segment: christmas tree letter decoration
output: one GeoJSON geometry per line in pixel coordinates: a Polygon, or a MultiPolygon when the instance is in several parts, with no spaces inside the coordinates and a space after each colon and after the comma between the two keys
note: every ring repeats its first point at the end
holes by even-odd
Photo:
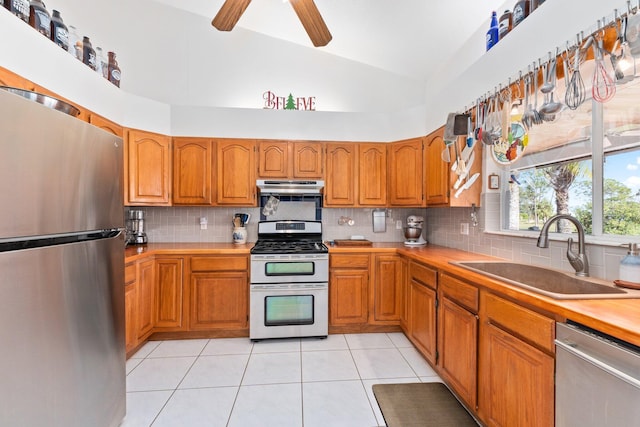
{"type": "Polygon", "coordinates": [[[287,99],[284,109],[289,110],[297,110],[294,99],[291,93],[290,93],[287,99]]]}

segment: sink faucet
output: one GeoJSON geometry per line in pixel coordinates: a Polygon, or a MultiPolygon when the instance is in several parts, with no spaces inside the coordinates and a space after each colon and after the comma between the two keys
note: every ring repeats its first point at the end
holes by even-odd
{"type": "Polygon", "coordinates": [[[577,254],[572,250],[573,242],[572,238],[568,239],[567,257],[570,263],[575,270],[575,276],[589,276],[589,270],[588,259],[585,250],[585,236],[583,227],[579,220],[572,216],[565,214],[557,214],[548,219],[545,223],[542,228],[536,245],[541,248],[549,248],[548,237],[549,229],[552,223],[556,222],[558,220],[565,219],[570,221],[576,226],[578,233],[578,247],[579,253],[577,254]]]}

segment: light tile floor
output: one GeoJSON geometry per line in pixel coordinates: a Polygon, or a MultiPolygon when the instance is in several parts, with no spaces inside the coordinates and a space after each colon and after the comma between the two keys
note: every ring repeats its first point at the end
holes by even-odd
{"type": "Polygon", "coordinates": [[[127,415],[120,427],[179,427],[220,426],[241,427],[328,426],[369,427],[385,425],[372,391],[372,385],[377,383],[432,382],[441,380],[401,332],[364,334],[331,335],[326,339],[294,339],[251,342],[248,338],[160,341],[149,342],[127,361],[127,415]]]}

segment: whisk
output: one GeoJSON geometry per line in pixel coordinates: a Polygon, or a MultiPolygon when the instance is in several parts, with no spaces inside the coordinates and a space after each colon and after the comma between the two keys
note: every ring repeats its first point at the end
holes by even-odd
{"type": "Polygon", "coordinates": [[[582,77],[580,73],[580,49],[578,46],[574,53],[574,63],[571,72],[571,76],[568,83],[565,94],[565,105],[572,110],[576,110],[586,99],[586,88],[582,77]]]}
{"type": "Polygon", "coordinates": [[[609,74],[605,67],[605,64],[603,58],[603,43],[601,39],[594,45],[595,67],[592,88],[593,99],[598,102],[603,103],[612,99],[616,92],[616,86],[614,80],[609,74]]]}

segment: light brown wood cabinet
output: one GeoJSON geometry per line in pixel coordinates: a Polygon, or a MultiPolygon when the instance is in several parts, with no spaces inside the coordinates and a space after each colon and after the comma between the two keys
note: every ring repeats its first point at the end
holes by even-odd
{"type": "Polygon", "coordinates": [[[190,260],[190,302],[189,329],[193,331],[202,330],[248,330],[249,291],[248,256],[219,256],[192,256],[190,260]]]}
{"type": "Polygon", "coordinates": [[[481,420],[488,426],[554,426],[554,350],[555,324],[554,320],[498,296],[481,291],[481,322],[480,326],[478,412],[481,420]]]}
{"type": "Polygon", "coordinates": [[[414,261],[409,261],[409,268],[408,297],[408,337],[420,352],[434,367],[437,363],[436,320],[436,309],[437,297],[436,293],[437,285],[437,271],[414,261]]]}
{"type": "Polygon", "coordinates": [[[329,299],[329,326],[344,326],[365,325],[368,320],[368,302],[369,272],[370,254],[330,254],[329,299]]]}
{"type": "Polygon", "coordinates": [[[406,262],[400,256],[393,254],[375,254],[373,260],[374,265],[373,284],[373,290],[370,295],[372,310],[370,310],[369,321],[370,324],[388,324],[399,325],[404,302],[403,285],[405,277],[406,262]]]}
{"type": "Polygon", "coordinates": [[[184,259],[181,257],[155,257],[155,264],[156,292],[156,303],[154,311],[154,331],[168,331],[185,330],[185,326],[183,304],[183,281],[184,259]]]}
{"type": "Polygon", "coordinates": [[[211,139],[203,138],[173,138],[173,148],[172,152],[173,170],[172,201],[174,205],[211,205],[213,201],[213,187],[214,143],[211,139]]]}
{"type": "Polygon", "coordinates": [[[94,113],[90,113],[89,118],[89,123],[110,133],[121,138],[124,138],[124,128],[118,124],[103,117],[94,113]]]}
{"type": "Polygon", "coordinates": [[[423,189],[424,175],[424,141],[422,137],[396,142],[389,144],[388,160],[389,180],[388,186],[390,206],[419,207],[425,206],[423,189]]]}
{"type": "Polygon", "coordinates": [[[284,179],[307,178],[315,178],[320,179],[323,175],[323,169],[322,144],[318,142],[296,141],[260,140],[258,143],[258,176],[261,178],[277,178],[284,179]]]}
{"type": "Polygon", "coordinates": [[[234,206],[256,206],[257,202],[256,190],[256,144],[254,140],[236,139],[222,139],[216,141],[216,164],[217,168],[216,175],[216,204],[234,206]]]}
{"type": "Polygon", "coordinates": [[[292,178],[316,178],[321,179],[323,176],[323,144],[319,142],[299,141],[295,141],[293,144],[293,169],[292,178]]]}
{"type": "Polygon", "coordinates": [[[139,130],[127,130],[125,141],[125,150],[126,154],[124,163],[125,175],[125,195],[126,205],[159,205],[168,206],[171,202],[171,138],[167,136],[139,130]]]}
{"type": "Polygon", "coordinates": [[[345,143],[328,143],[326,146],[326,169],[327,171],[324,192],[324,206],[330,207],[337,206],[345,206],[352,207],[356,205],[357,179],[357,144],[345,143]]]}
{"type": "MultiPolygon", "coordinates": [[[[482,177],[478,178],[469,189],[464,190],[456,199],[455,194],[457,190],[453,188],[458,176],[456,172],[451,170],[456,158],[454,146],[449,147],[451,162],[447,163],[442,160],[442,153],[445,148],[443,136],[444,132],[444,127],[428,135],[425,144],[426,156],[425,197],[427,206],[439,206],[462,207],[480,206],[482,187],[482,177]]],[[[476,142],[473,148],[475,159],[469,171],[468,179],[474,174],[482,172],[482,142],[476,142]]],[[[460,137],[455,142],[460,154],[465,147],[466,138],[460,137]]],[[[464,185],[464,180],[460,185],[464,185]]]]}
{"type": "Polygon", "coordinates": [[[438,293],[439,297],[438,312],[438,354],[439,374],[470,409],[475,411],[477,406],[477,369],[478,325],[479,293],[477,287],[462,281],[445,273],[441,273],[438,282],[438,293]]]}
{"type": "MultiPolygon", "coordinates": [[[[440,128],[426,137],[425,141],[426,159],[425,200],[427,205],[444,205],[449,202],[450,190],[449,180],[451,163],[447,163],[442,160],[442,152],[445,148],[443,136],[444,134],[444,128],[440,128]]],[[[455,159],[455,154],[451,159],[455,159]]],[[[454,149],[448,148],[452,151],[454,149]]]]}
{"type": "Polygon", "coordinates": [[[368,206],[383,207],[387,205],[387,144],[375,143],[360,143],[358,146],[358,157],[357,164],[358,174],[357,201],[359,206],[368,206]]]}
{"type": "Polygon", "coordinates": [[[13,87],[26,90],[34,91],[35,87],[34,83],[11,71],[3,67],[0,67],[0,85],[5,86],[13,87]]]}
{"type": "Polygon", "coordinates": [[[124,304],[125,308],[125,352],[129,355],[137,347],[138,343],[137,312],[137,296],[136,273],[136,262],[130,262],[125,265],[124,275],[125,281],[125,300],[124,304]]]}
{"type": "Polygon", "coordinates": [[[154,259],[145,259],[137,263],[136,282],[136,312],[137,338],[139,342],[145,340],[151,334],[154,323],[155,291],[154,259]]]}

